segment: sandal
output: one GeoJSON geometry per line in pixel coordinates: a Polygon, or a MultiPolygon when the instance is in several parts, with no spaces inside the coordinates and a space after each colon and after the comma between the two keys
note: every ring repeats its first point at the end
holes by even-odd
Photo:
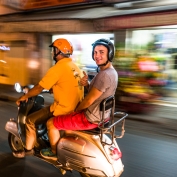
{"type": "Polygon", "coordinates": [[[55,160],[56,162],[57,158],[56,154],[54,154],[51,150],[51,148],[46,148],[48,149],[42,149],[40,152],[41,156],[46,159],[48,159],[55,160]]]}

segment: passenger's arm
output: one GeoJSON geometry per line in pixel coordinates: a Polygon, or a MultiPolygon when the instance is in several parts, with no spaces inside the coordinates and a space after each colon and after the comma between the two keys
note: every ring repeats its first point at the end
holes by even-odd
{"type": "Polygon", "coordinates": [[[92,88],[90,91],[83,100],[78,106],[76,109],[76,111],[80,111],[87,108],[97,99],[101,96],[103,92],[99,91],[97,88],[93,87],[92,88]]]}

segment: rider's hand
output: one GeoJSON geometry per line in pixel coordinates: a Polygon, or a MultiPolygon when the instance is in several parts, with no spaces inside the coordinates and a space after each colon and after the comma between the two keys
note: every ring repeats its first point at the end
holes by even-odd
{"type": "Polygon", "coordinates": [[[80,79],[80,85],[83,86],[88,86],[89,82],[88,81],[88,76],[84,70],[83,72],[84,76],[80,79]]]}
{"type": "Polygon", "coordinates": [[[27,99],[26,95],[24,95],[20,97],[16,102],[16,103],[19,107],[20,103],[20,102],[25,101],[27,102],[28,101],[28,97],[27,99]]]}
{"type": "Polygon", "coordinates": [[[50,94],[53,94],[53,90],[52,87],[49,91],[50,94]]]}

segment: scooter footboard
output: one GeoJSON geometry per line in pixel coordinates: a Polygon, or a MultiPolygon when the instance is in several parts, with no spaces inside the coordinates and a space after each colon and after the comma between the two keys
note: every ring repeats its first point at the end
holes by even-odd
{"type": "Polygon", "coordinates": [[[19,137],[20,139],[18,132],[17,126],[17,122],[15,120],[11,119],[8,121],[7,122],[5,126],[5,130],[11,133],[17,137],[19,137]]]}

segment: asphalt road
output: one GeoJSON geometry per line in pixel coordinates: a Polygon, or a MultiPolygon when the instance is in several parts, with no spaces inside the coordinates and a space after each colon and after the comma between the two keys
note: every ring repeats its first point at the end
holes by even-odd
{"type": "MultiPolygon", "coordinates": [[[[173,128],[171,130],[157,124],[142,121],[138,121],[135,119],[127,118],[125,127],[126,129],[125,136],[121,139],[117,139],[120,148],[123,154],[122,162],[124,163],[125,169],[121,177],[177,177],[177,145],[177,141],[176,136],[171,136],[170,133],[176,134],[173,128]]],[[[4,126],[7,120],[11,117],[16,118],[17,112],[17,108],[14,102],[6,102],[0,101],[0,166],[0,177],[42,177],[40,176],[47,177],[51,176],[54,177],[58,177],[63,176],[57,169],[51,165],[44,162],[34,157],[29,157],[29,156],[24,159],[17,159],[12,156],[11,151],[8,145],[8,141],[7,139],[8,133],[5,131],[4,126]]],[[[72,173],[68,172],[64,175],[66,177],[79,177],[79,175],[76,171],[72,173]]]]}

